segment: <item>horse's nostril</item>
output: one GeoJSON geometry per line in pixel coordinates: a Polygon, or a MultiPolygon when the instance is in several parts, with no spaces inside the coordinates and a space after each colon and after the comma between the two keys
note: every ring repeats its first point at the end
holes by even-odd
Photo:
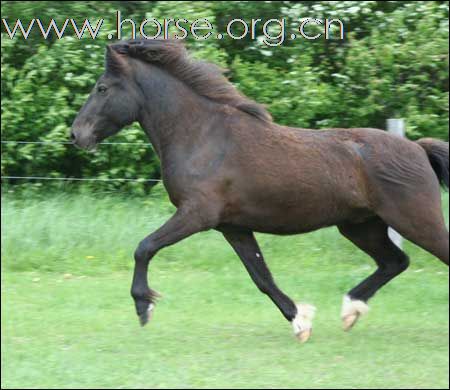
{"type": "Polygon", "coordinates": [[[70,135],[70,139],[73,141],[77,140],[76,139],[76,137],[73,131],[71,131],[70,135]]]}

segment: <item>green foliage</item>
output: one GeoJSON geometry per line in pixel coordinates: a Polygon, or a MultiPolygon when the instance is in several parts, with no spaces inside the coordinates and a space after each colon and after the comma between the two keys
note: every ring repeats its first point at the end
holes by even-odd
{"type": "MultiPolygon", "coordinates": [[[[72,32],[59,41],[54,33],[46,40],[35,30],[27,40],[21,38],[9,39],[3,25],[1,34],[2,118],[1,131],[3,140],[28,141],[66,141],[71,123],[103,69],[104,47],[108,43],[107,32],[114,32],[115,12],[120,9],[123,18],[132,18],[139,24],[145,17],[165,18],[208,19],[218,31],[224,32],[226,23],[234,18],[251,19],[287,18],[287,37],[302,17],[340,18],[345,26],[345,40],[286,40],[281,46],[269,47],[263,44],[261,27],[256,29],[258,39],[233,40],[229,37],[219,40],[212,37],[205,41],[188,40],[189,48],[195,57],[215,62],[227,68],[229,77],[243,93],[267,106],[277,122],[287,125],[314,128],[339,127],[385,127],[386,118],[401,117],[406,118],[408,135],[414,139],[426,136],[448,139],[448,4],[443,2],[410,1],[394,2],[363,1],[262,2],[209,2],[53,2],[45,1],[21,2],[3,1],[1,7],[3,16],[12,26],[19,17],[26,27],[31,18],[40,18],[45,26],[53,16],[60,27],[67,17],[81,22],[88,17],[93,23],[103,16],[106,21],[96,41],[86,37],[79,40],[72,32]]],[[[141,143],[139,146],[100,146],[95,155],[63,145],[2,145],[1,175],[21,176],[159,178],[159,162],[139,126],[135,124],[114,137],[114,141],[141,143]]],[[[140,193],[149,189],[150,185],[114,182],[102,185],[111,188],[124,185],[132,192],[140,193]]],[[[131,31],[128,25],[125,35],[131,31]]]]}

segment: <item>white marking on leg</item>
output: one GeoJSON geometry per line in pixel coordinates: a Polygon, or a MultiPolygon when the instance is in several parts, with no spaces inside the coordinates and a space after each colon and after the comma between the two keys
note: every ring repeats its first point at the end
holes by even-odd
{"type": "Polygon", "coordinates": [[[298,338],[302,334],[308,335],[304,341],[306,341],[309,336],[311,332],[312,326],[312,321],[315,315],[316,309],[313,305],[307,304],[297,304],[297,313],[296,317],[292,321],[292,326],[295,334],[298,338]]]}
{"type": "Polygon", "coordinates": [[[343,322],[343,327],[345,331],[349,331],[352,328],[359,318],[361,316],[365,314],[369,311],[369,306],[364,302],[360,300],[354,300],[349,295],[344,295],[341,313],[341,317],[343,322]]]}
{"type": "Polygon", "coordinates": [[[150,303],[147,309],[147,321],[150,321],[152,318],[154,310],[154,304],[152,303],[150,303]]]}
{"type": "Polygon", "coordinates": [[[349,295],[345,295],[343,299],[343,301],[341,313],[341,318],[345,319],[344,318],[350,315],[362,315],[366,314],[369,310],[369,306],[364,302],[360,300],[356,300],[352,299],[349,295]]]}

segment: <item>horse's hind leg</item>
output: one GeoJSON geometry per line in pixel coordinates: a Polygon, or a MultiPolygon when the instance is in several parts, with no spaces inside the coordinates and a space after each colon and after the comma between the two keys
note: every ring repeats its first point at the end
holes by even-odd
{"type": "Polygon", "coordinates": [[[277,287],[265,262],[261,251],[257,243],[252,231],[240,229],[228,228],[227,229],[221,228],[220,230],[241,259],[249,274],[261,292],[269,296],[282,313],[287,320],[291,322],[296,335],[301,342],[307,341],[311,335],[312,321],[315,309],[313,306],[305,304],[295,305],[293,301],[277,287]]]}
{"type": "Polygon", "coordinates": [[[351,329],[361,315],[368,311],[367,301],[383,286],[406,269],[409,264],[409,260],[406,254],[397,247],[390,239],[388,235],[388,225],[379,218],[375,218],[364,223],[343,225],[338,227],[342,234],[374,259],[378,267],[376,271],[366,279],[350,291],[344,298],[341,316],[342,316],[343,324],[345,330],[351,329]]]}
{"type": "Polygon", "coordinates": [[[384,202],[382,207],[377,213],[385,222],[405,238],[426,250],[441,260],[444,264],[449,265],[449,237],[442,211],[441,195],[438,187],[433,191],[421,191],[417,187],[417,194],[413,193],[403,197],[393,197],[390,202],[384,202]]]}

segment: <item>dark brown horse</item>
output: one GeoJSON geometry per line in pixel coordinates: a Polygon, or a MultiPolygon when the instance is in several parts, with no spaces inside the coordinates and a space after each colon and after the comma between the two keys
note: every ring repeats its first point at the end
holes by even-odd
{"type": "Polygon", "coordinates": [[[147,284],[148,263],[159,250],[200,231],[215,229],[221,232],[239,256],[259,289],[269,296],[292,326],[299,339],[304,342],[310,337],[314,307],[306,304],[297,305],[277,287],[264,260],[253,233],[294,234],[308,232],[324,227],[336,225],[342,234],[374,259],[378,267],[374,273],[348,293],[344,299],[342,314],[345,329],[349,329],[368,308],[367,301],[384,285],[408,267],[408,256],[388,238],[388,226],[449,265],[449,238],[441,208],[440,184],[449,187],[449,143],[431,139],[413,142],[395,137],[376,129],[333,129],[322,131],[285,127],[273,123],[269,114],[263,107],[241,95],[225,78],[215,65],[191,60],[180,40],[125,41],[107,47],[106,71],[99,79],[89,98],[74,121],[71,136],[76,145],[87,149],[137,120],[149,137],[161,161],[163,182],[177,211],[162,227],[142,240],[135,253],[135,268],[131,291],[141,323],[147,322],[154,307],[155,294],[147,284]]]}

